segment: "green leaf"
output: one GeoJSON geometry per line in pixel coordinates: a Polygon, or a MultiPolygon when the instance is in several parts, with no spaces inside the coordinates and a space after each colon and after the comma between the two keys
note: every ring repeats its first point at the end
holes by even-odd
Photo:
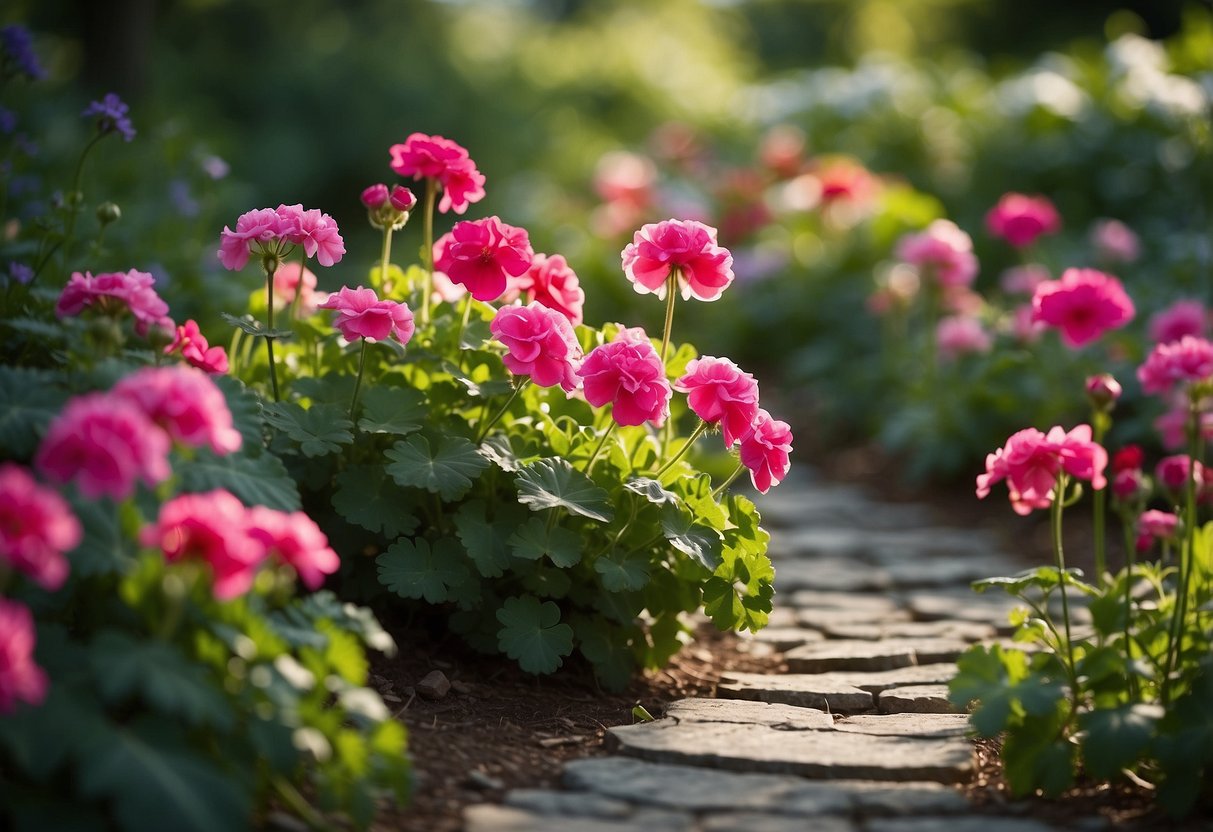
{"type": "Polygon", "coordinates": [[[488,460],[502,470],[511,473],[521,470],[524,464],[512,446],[510,435],[502,433],[496,433],[484,439],[477,451],[488,460]]]}
{"type": "Polygon", "coordinates": [[[381,465],[351,466],[337,475],[335,479],[336,488],[332,497],[333,507],[345,520],[373,532],[380,532],[390,539],[415,532],[419,522],[413,511],[417,507],[416,494],[396,484],[381,465]]]}
{"type": "Polygon", "coordinates": [[[1050,797],[1057,797],[1073,785],[1077,748],[1066,739],[1058,739],[1057,721],[1053,716],[1031,720],[1008,734],[1003,746],[1002,757],[1008,782],[1014,795],[1021,796],[1038,789],[1050,797]]]}
{"type": "Polygon", "coordinates": [[[608,493],[563,458],[540,459],[523,469],[517,476],[516,483],[519,492],[518,501],[534,511],[556,508],[563,508],[571,513],[603,522],[610,522],[614,515],[608,493]]]}
{"type": "Polygon", "coordinates": [[[226,832],[247,827],[252,808],[249,788],[251,779],[222,771],[187,747],[180,728],[165,720],[154,718],[144,718],[108,732],[91,745],[88,761],[79,768],[79,789],[85,796],[109,798],[117,825],[127,832],[154,832],[170,828],[179,832],[226,832]]]}
{"type": "Polygon", "coordinates": [[[974,699],[979,703],[971,717],[972,724],[981,736],[990,737],[1011,726],[1012,721],[1024,713],[1037,716],[1056,712],[1064,703],[1064,684],[1059,680],[1030,670],[1028,655],[1022,651],[1011,649],[1004,650],[999,644],[988,647],[978,645],[971,648],[958,658],[958,672],[949,684],[949,700],[958,707],[967,708],[974,699]]]}
{"type": "Polygon", "coordinates": [[[413,435],[406,440],[396,442],[385,454],[393,461],[386,469],[399,485],[420,487],[439,494],[445,500],[454,500],[466,493],[473,481],[490,464],[468,439],[457,436],[444,436],[432,450],[428,439],[421,435],[413,435]]]}
{"type": "Polygon", "coordinates": [[[100,694],[111,705],[118,705],[137,694],[158,711],[179,716],[195,726],[207,725],[224,732],[231,728],[234,716],[223,694],[205,669],[188,661],[180,652],[166,642],[138,640],[118,631],[105,630],[94,638],[89,651],[89,659],[100,694]]]}
{"type": "Polygon", "coordinates": [[[500,577],[510,563],[510,549],[507,544],[522,518],[516,514],[498,517],[493,521],[487,520],[485,502],[474,500],[460,506],[455,518],[455,526],[460,539],[480,574],[485,577],[500,577]]]}
{"type": "Polygon", "coordinates": [[[248,315],[237,317],[227,313],[220,313],[221,320],[241,330],[245,333],[257,337],[263,337],[280,340],[287,340],[293,337],[293,331],[282,329],[269,329],[264,324],[248,315]]]}
{"type": "Polygon", "coordinates": [[[1079,726],[1083,733],[1081,740],[1085,768],[1097,779],[1111,779],[1119,775],[1122,769],[1133,768],[1153,737],[1158,722],[1166,712],[1160,705],[1138,703],[1111,709],[1097,709],[1079,715],[1079,726]]]}
{"type": "Polygon", "coordinates": [[[601,575],[602,584],[610,592],[636,591],[645,587],[650,580],[648,559],[643,556],[626,557],[615,555],[598,557],[594,562],[595,571],[601,575]]]}
{"type": "Polygon", "coordinates": [[[234,426],[241,434],[244,443],[243,452],[247,455],[258,456],[264,441],[262,433],[263,428],[262,405],[260,398],[237,379],[225,374],[211,377],[224,394],[233,419],[234,426]]]}
{"type": "Polygon", "coordinates": [[[671,485],[681,494],[696,521],[721,531],[726,528],[728,520],[725,508],[721,506],[713,495],[713,487],[710,475],[705,472],[693,477],[681,477],[671,485]]]}
{"type": "Polygon", "coordinates": [[[380,583],[404,598],[422,599],[435,605],[455,598],[455,588],[467,581],[468,572],[462,561],[463,549],[456,541],[449,539],[438,540],[433,546],[423,538],[412,540],[405,538],[398,541],[376,559],[380,583]]]}
{"type": "Polygon", "coordinates": [[[67,554],[72,574],[81,577],[122,573],[131,567],[135,561],[131,540],[123,531],[118,512],[102,501],[88,500],[73,494],[69,499],[73,512],[80,522],[83,533],[80,545],[67,554]]]}
{"type": "Polygon", "coordinates": [[[569,530],[556,526],[549,528],[547,523],[542,517],[532,517],[509,538],[508,544],[514,555],[530,560],[537,560],[546,556],[555,565],[562,568],[571,567],[580,562],[585,541],[583,537],[569,530]]]}
{"type": "Polygon", "coordinates": [[[297,486],[278,457],[268,453],[256,458],[237,455],[217,456],[206,450],[200,450],[193,459],[183,460],[176,465],[175,472],[180,476],[182,492],[201,492],[222,488],[230,491],[248,506],[261,505],[287,512],[300,511],[302,506],[297,486]]]}
{"type": "Polygon", "coordinates": [[[412,388],[376,386],[365,391],[361,400],[362,414],[358,424],[360,429],[368,433],[384,433],[398,435],[406,435],[421,429],[429,412],[422,392],[412,388]]]}
{"type": "Polygon", "coordinates": [[[723,562],[703,587],[703,598],[705,610],[718,629],[745,629],[756,631],[766,626],[772,608],[774,571],[765,552],[751,553],[740,547],[729,547],[724,550],[723,562]]]}
{"type": "Polygon", "coordinates": [[[643,723],[655,721],[655,719],[649,711],[641,705],[637,704],[632,710],[633,723],[643,723]]]}
{"type": "Polygon", "coordinates": [[[268,403],[264,407],[264,417],[267,422],[286,433],[293,440],[300,443],[301,450],[308,457],[316,457],[340,451],[342,446],[353,442],[352,424],[342,408],[334,404],[319,403],[306,410],[299,405],[291,402],[268,403]]]}
{"type": "Polygon", "coordinates": [[[641,496],[651,503],[658,505],[669,504],[677,507],[681,501],[677,494],[664,488],[658,480],[647,478],[635,478],[624,483],[624,488],[641,496]]]}
{"type": "Polygon", "coordinates": [[[709,571],[714,572],[723,561],[722,555],[723,541],[720,533],[713,528],[693,522],[692,518],[675,506],[667,506],[662,513],[662,531],[666,539],[678,550],[689,556],[709,571]]]}
{"type": "Polygon", "coordinates": [[[530,595],[507,598],[495,615],[502,627],[498,632],[498,646],[525,671],[537,674],[551,674],[563,664],[562,658],[572,653],[573,631],[568,624],[560,623],[560,609],[553,601],[542,602],[530,595]]]}
{"type": "Polygon", "coordinates": [[[12,367],[0,367],[0,452],[0,456],[9,459],[27,459],[32,456],[46,427],[67,400],[66,392],[59,388],[58,374],[12,367]]]}

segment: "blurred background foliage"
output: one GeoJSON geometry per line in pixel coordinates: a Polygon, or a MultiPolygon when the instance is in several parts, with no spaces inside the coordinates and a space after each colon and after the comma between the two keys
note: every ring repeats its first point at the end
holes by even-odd
{"type": "MultiPolygon", "coordinates": [[[[10,0],[0,18],[29,24],[52,75],[47,83],[5,91],[6,105],[27,112],[46,138],[36,176],[14,182],[44,200],[66,180],[85,126],[71,119],[89,99],[112,90],[129,100],[140,137],[134,146],[106,143],[89,167],[125,211],[91,268],[145,268],[161,276],[175,314],[213,322],[218,311],[242,306],[255,278],[221,273],[214,258],[220,228],[251,207],[297,201],[335,215],[353,255],[321,277],[321,289],[359,283],[379,250],[356,197],[372,181],[393,181],[386,149],[414,131],[445,135],[465,145],[488,178],[488,197],[467,216],[495,215],[528,228],[537,251],[566,254],[587,287],[586,319],[660,325],[661,305],[633,294],[620,275],[618,253],[638,224],[681,215],[715,223],[738,258],[739,286],[722,302],[679,312],[679,338],[700,332],[762,378],[764,387],[812,406],[822,432],[852,441],[880,435],[891,450],[919,457],[918,474],[966,475],[1011,429],[1084,414],[1066,363],[1085,369],[1138,359],[1144,347],[1128,338],[1103,354],[1068,355],[1052,341],[1031,349],[1009,344],[992,358],[959,363],[947,372],[952,386],[924,401],[914,343],[864,311],[865,299],[888,278],[895,239],[944,215],[971,233],[983,268],[976,289],[996,295],[999,273],[1017,262],[1013,251],[982,233],[983,214],[1005,191],[1048,194],[1065,217],[1066,232],[1036,253],[1055,276],[1067,265],[1093,265],[1086,231],[1099,216],[1122,219],[1141,235],[1144,257],[1120,274],[1144,315],[1181,296],[1208,301],[1213,180],[1208,104],[1213,66],[1213,21],[1207,4],[1169,0],[375,0],[337,4],[315,0],[10,0]],[[805,172],[818,177],[840,158],[874,173],[872,197],[861,209],[827,211],[789,183],[805,172]],[[780,135],[794,146],[796,170],[779,172],[763,156],[780,135]]],[[[412,259],[420,229],[408,228],[395,259],[412,259]]],[[[439,234],[456,218],[439,217],[439,234]]]]}

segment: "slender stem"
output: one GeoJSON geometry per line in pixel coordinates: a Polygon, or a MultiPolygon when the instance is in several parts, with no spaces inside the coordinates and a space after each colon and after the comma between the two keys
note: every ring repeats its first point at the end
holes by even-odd
{"type": "Polygon", "coordinates": [[[929,275],[928,288],[925,299],[925,336],[923,366],[923,378],[927,399],[938,404],[939,400],[935,395],[938,373],[938,355],[937,332],[940,298],[938,285],[933,275],[929,275]]]}
{"type": "Polygon", "coordinates": [[[470,292],[465,297],[464,306],[461,321],[457,333],[455,342],[456,349],[462,350],[461,342],[463,334],[468,324],[473,303],[473,297],[470,292]]]}
{"type": "Polygon", "coordinates": [[[1074,660],[1070,621],[1062,531],[1062,519],[1064,507],[1064,495],[1069,477],[1063,473],[1058,476],[1051,508],[1052,532],[1054,552],[1059,573],[1059,586],[1062,603],[1063,621],[1066,644],[1065,657],[1070,676],[1073,697],[1076,703],[1078,695],[1076,670],[1074,660]]]}
{"type": "Polygon", "coordinates": [[[366,338],[361,338],[361,344],[356,381],[350,405],[349,416],[351,422],[355,422],[355,410],[363,377],[367,350],[367,343],[366,338]]]}
{"type": "Polygon", "coordinates": [[[660,358],[664,366],[669,346],[676,295],[678,290],[679,268],[672,265],[667,281],[666,289],[667,299],[660,358]]]}
{"type": "Polygon", "coordinates": [[[433,273],[434,269],[433,254],[433,216],[437,190],[437,181],[431,178],[426,181],[425,203],[423,211],[423,243],[421,255],[426,274],[426,278],[423,288],[421,315],[421,324],[427,324],[430,319],[430,307],[433,290],[433,273]]]}
{"type": "MultiPolygon", "coordinates": [[[[1094,566],[1096,575],[1095,586],[1102,588],[1105,582],[1106,562],[1106,519],[1107,485],[1095,491],[1093,497],[1093,522],[1094,566]]],[[[1093,433],[1093,441],[1102,446],[1110,416],[1097,408],[1092,417],[1093,433]]]]}
{"type": "MultiPolygon", "coordinates": [[[[1135,563],[1135,540],[1131,523],[1125,518],[1123,525],[1126,557],[1125,571],[1124,618],[1124,631],[1125,655],[1126,663],[1130,664],[1133,659],[1132,650],[1131,627],[1133,570],[1135,563]]],[[[1137,700],[1137,681],[1135,675],[1129,675],[1128,681],[1132,699],[1137,700]]]]}
{"type": "Polygon", "coordinates": [[[1196,488],[1197,466],[1202,453],[1202,443],[1199,401],[1193,397],[1189,404],[1189,417],[1187,426],[1189,445],[1189,468],[1185,491],[1184,541],[1180,549],[1179,578],[1175,611],[1169,630],[1169,637],[1161,700],[1164,707],[1168,704],[1171,690],[1171,673],[1176,667],[1182,648],[1188,597],[1193,568],[1196,525],[1196,488]]]}
{"type": "Polygon", "coordinates": [[[713,490],[711,496],[715,499],[736,480],[747,468],[744,464],[739,463],[735,469],[722,484],[713,490]]]}
{"type": "Polygon", "coordinates": [[[531,381],[529,375],[516,380],[513,391],[503,405],[492,418],[485,425],[481,430],[475,443],[480,444],[485,439],[490,431],[502,417],[522,391],[531,381]]]}
{"type": "Polygon", "coordinates": [[[379,276],[380,285],[377,287],[380,292],[381,296],[386,293],[388,284],[388,271],[390,259],[391,245],[393,230],[391,224],[385,224],[383,231],[383,240],[379,276]]]}
{"type": "Polygon", "coordinates": [[[271,783],[275,790],[283,800],[303,821],[310,828],[314,830],[326,830],[331,828],[324,818],[289,781],[280,775],[272,775],[271,783]]]}
{"type": "Polygon", "coordinates": [[[591,473],[594,463],[605,445],[608,439],[613,433],[618,425],[613,419],[600,438],[591,455],[587,461],[584,472],[587,476],[591,473]]]}
{"type": "Polygon", "coordinates": [[[690,448],[698,438],[709,426],[707,422],[701,419],[699,424],[680,448],[658,471],[654,473],[653,478],[659,480],[690,448]]]}
{"type": "MultiPolygon", "coordinates": [[[[83,198],[80,188],[85,160],[91,150],[106,134],[98,132],[89,142],[82,151],[76,167],[71,190],[67,196],[70,201],[68,222],[65,231],[62,247],[65,271],[66,270],[75,224],[83,198]]],[[[36,272],[34,279],[38,278],[36,272]]]]}
{"type": "MultiPolygon", "coordinates": [[[[275,402],[280,401],[280,398],[273,347],[273,336],[268,333],[265,337],[272,391],[275,402]]],[[[276,266],[272,268],[266,266],[267,286],[267,328],[272,331],[274,327],[274,304],[273,283],[276,266]]],[[[271,262],[277,263],[276,259],[271,262]]]]}

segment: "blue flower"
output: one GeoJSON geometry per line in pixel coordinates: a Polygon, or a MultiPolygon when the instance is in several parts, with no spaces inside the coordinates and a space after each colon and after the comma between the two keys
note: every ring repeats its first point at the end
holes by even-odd
{"type": "MultiPolygon", "coordinates": [[[[31,35],[25,27],[17,24],[0,27],[0,47],[4,54],[4,63],[15,68],[18,74],[23,74],[32,80],[40,80],[46,77],[46,70],[41,66],[33,48],[31,35]]],[[[5,71],[10,67],[5,66],[5,71]]]]}
{"type": "Polygon", "coordinates": [[[97,117],[97,127],[103,133],[118,132],[126,142],[132,141],[136,133],[127,115],[128,107],[115,93],[109,93],[100,101],[94,101],[83,111],[82,116],[87,117],[97,117]]]}

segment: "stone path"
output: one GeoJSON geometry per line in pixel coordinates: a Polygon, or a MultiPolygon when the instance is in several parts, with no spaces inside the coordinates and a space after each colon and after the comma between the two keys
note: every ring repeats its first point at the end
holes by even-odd
{"type": "Polygon", "coordinates": [[[973,776],[974,749],[966,734],[966,718],[947,702],[947,682],[955,672],[955,658],[971,643],[1005,638],[1011,602],[1005,595],[972,593],[969,581],[1021,569],[985,532],[938,526],[926,506],[878,503],[859,488],[802,479],[786,482],[760,502],[776,568],[776,609],[769,628],[752,637],[786,654],[787,674],[735,673],[722,678],[717,699],[690,699],[671,704],[659,721],[609,728],[606,740],[611,756],[567,763],[561,790],[513,790],[502,803],[471,806],[464,815],[466,832],[802,832],[1041,832],[1055,828],[1025,817],[977,815],[957,787],[973,776]]]}

